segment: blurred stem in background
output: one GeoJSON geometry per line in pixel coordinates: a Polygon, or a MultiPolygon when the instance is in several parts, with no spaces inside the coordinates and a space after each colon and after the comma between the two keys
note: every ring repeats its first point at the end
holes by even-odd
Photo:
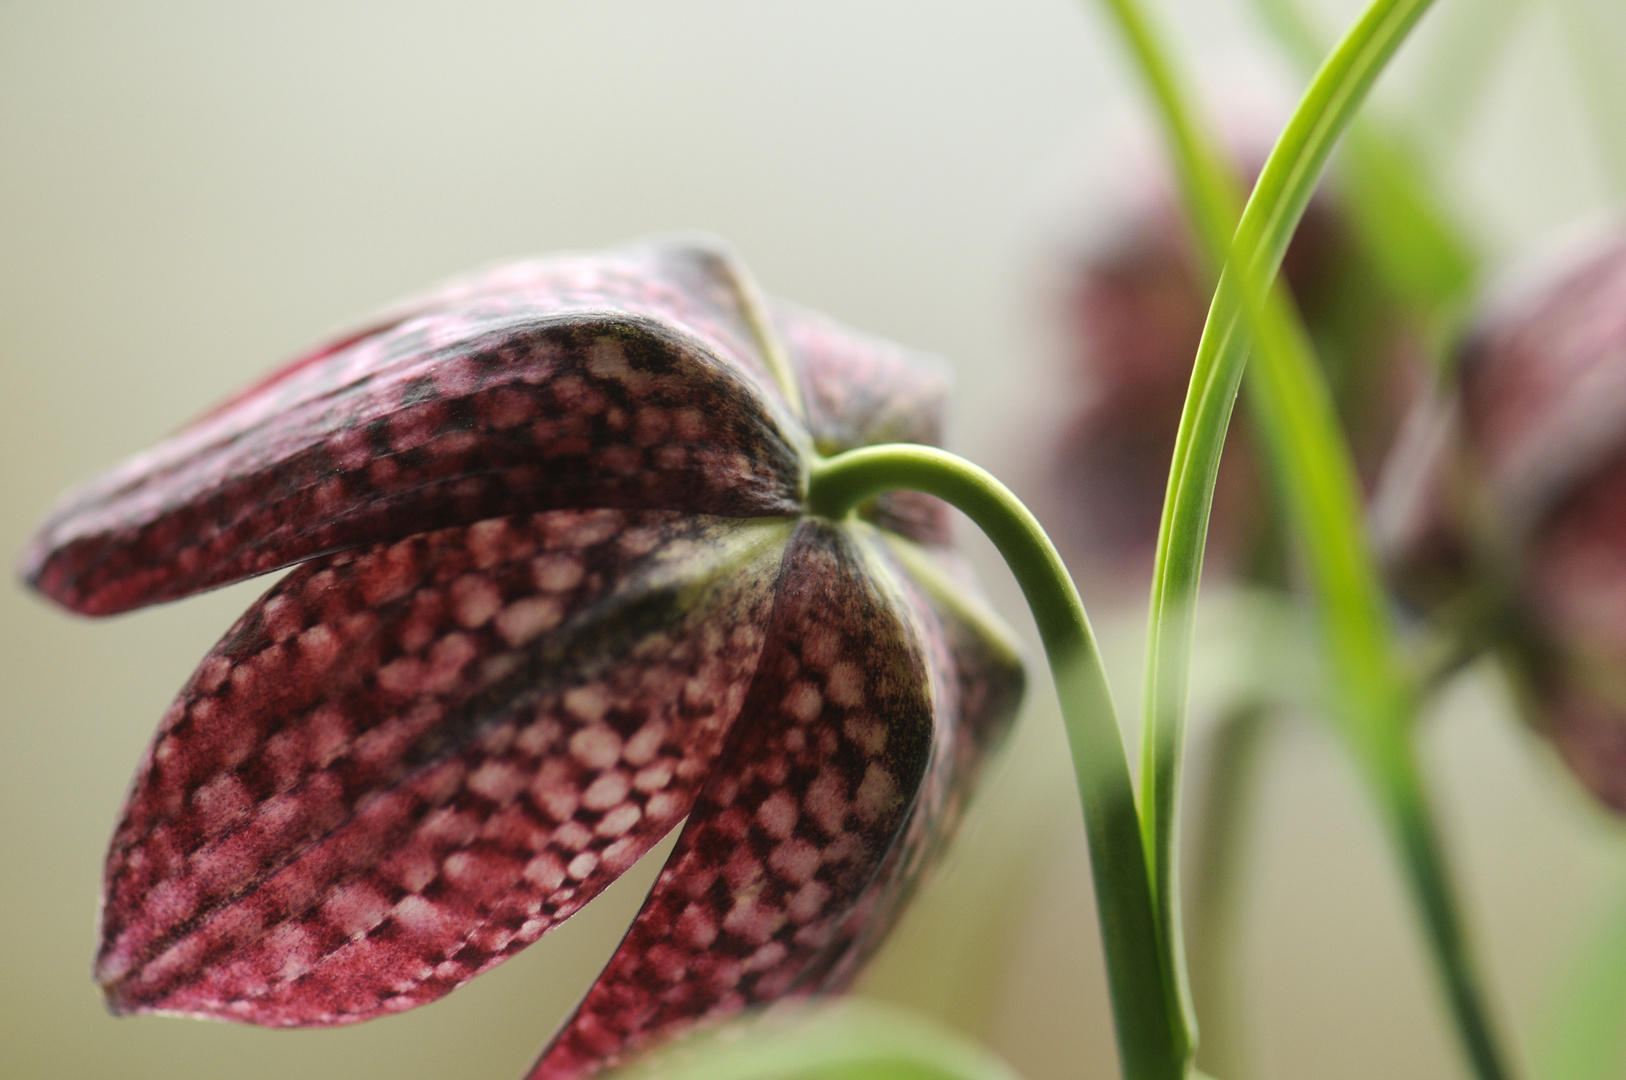
{"type": "Polygon", "coordinates": [[[1560,14],[1566,33],[1566,42],[1591,125],[1594,151],[1611,197],[1618,199],[1626,195],[1626,110],[1626,71],[1617,47],[1626,31],[1626,4],[1594,0],[1560,0],[1560,14]]]}
{"type": "Polygon", "coordinates": [[[1559,988],[1548,1006],[1549,1016],[1536,1046],[1534,1075],[1540,1080],[1616,1080],[1626,1073],[1626,986],[1626,891],[1626,878],[1618,883],[1605,909],[1588,925],[1567,964],[1559,988]]]}
{"type": "MultiPolygon", "coordinates": [[[[1383,280],[1427,329],[1433,368],[1444,371],[1476,284],[1479,259],[1471,244],[1446,210],[1445,203],[1410,139],[1391,122],[1380,124],[1365,116],[1355,118],[1340,148],[1339,177],[1355,228],[1383,280]]],[[[1327,54],[1327,38],[1294,0],[1252,0],[1261,20],[1293,63],[1309,78],[1327,54]]]]}
{"type": "Polygon", "coordinates": [[[1426,141],[1419,144],[1428,148],[1430,158],[1436,162],[1459,149],[1515,26],[1531,0],[1475,0],[1471,4],[1447,5],[1435,17],[1445,24],[1446,33],[1436,33],[1420,76],[1413,115],[1426,141]]]}
{"type": "Polygon", "coordinates": [[[1478,983],[1412,744],[1416,696],[1398,655],[1380,578],[1365,539],[1359,483],[1304,329],[1274,281],[1286,248],[1335,143],[1385,65],[1428,7],[1431,0],[1375,0],[1319,68],[1269,159],[1239,220],[1235,217],[1235,184],[1202,131],[1167,54],[1135,0],[1106,0],[1159,109],[1193,227],[1212,264],[1223,267],[1197,356],[1173,460],[1152,591],[1142,783],[1161,925],[1173,945],[1176,978],[1184,986],[1178,951],[1179,914],[1175,824],[1190,658],[1191,626],[1218,458],[1251,340],[1259,355],[1249,377],[1250,400],[1277,488],[1302,549],[1318,609],[1331,683],[1332,711],[1379,805],[1417,902],[1464,1047],[1480,1080],[1508,1076],[1478,983]],[[1244,313],[1251,335],[1237,327],[1244,313]]]}

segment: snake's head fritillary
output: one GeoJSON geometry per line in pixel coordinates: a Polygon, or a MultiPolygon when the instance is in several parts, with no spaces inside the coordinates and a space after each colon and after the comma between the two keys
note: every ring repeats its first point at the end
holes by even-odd
{"type": "Polygon", "coordinates": [[[937,442],[946,383],[932,364],[800,309],[762,298],[730,255],[705,244],[660,244],[501,266],[408,303],[315,350],[58,504],[25,553],[22,574],[45,595],[87,615],[117,613],[298,563],[211,650],[166,714],[141,764],[108,853],[97,975],[115,1012],[162,1012],[280,1026],[346,1024],[431,1001],[522,948],[577,911],[686,817],[676,848],[622,944],[531,1074],[555,1080],[584,1076],[673,1030],[783,997],[837,992],[852,980],[951,831],[983,758],[1004,734],[1022,690],[1022,671],[1008,632],[981,606],[950,546],[946,507],[922,495],[885,495],[838,522],[805,511],[807,475],[815,456],[883,441],[937,442]]]}
{"type": "Polygon", "coordinates": [[[1607,806],[1626,815],[1626,338],[1626,225],[1618,223],[1586,230],[1519,269],[1488,299],[1458,360],[1455,380],[1386,478],[1381,526],[1397,587],[1417,608],[1492,612],[1502,654],[1513,659],[1532,723],[1548,736],[1577,777],[1607,806]]]}

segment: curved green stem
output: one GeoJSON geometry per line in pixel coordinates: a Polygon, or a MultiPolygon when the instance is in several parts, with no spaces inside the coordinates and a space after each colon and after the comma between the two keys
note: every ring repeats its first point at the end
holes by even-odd
{"type": "MultiPolygon", "coordinates": [[[[1440,367],[1454,339],[1461,307],[1471,294],[1478,267],[1477,253],[1445,208],[1444,200],[1404,130],[1357,117],[1345,137],[1341,166],[1341,192],[1347,211],[1382,279],[1414,310],[1423,316],[1431,333],[1435,364],[1440,367]]],[[[1253,0],[1253,6],[1295,65],[1310,75],[1326,55],[1326,42],[1299,0],[1253,0]]]]}
{"type": "MultiPolygon", "coordinates": [[[[1200,353],[1181,422],[1160,529],[1149,617],[1141,750],[1142,826],[1151,867],[1166,977],[1175,987],[1195,1049],[1197,1025],[1185,960],[1179,860],[1179,806],[1196,597],[1219,458],[1236,391],[1202,378],[1200,353]],[[1222,407],[1193,412],[1193,401],[1199,399],[1222,407]],[[1194,446],[1212,449],[1211,459],[1192,453],[1194,446]]],[[[1156,104],[1188,215],[1213,274],[1225,265],[1240,204],[1237,184],[1205,139],[1187,95],[1152,24],[1136,0],[1105,0],[1156,104]]]]}
{"type": "Polygon", "coordinates": [[[1154,568],[1148,636],[1142,765],[1144,819],[1169,978],[1190,1010],[1182,950],[1178,865],[1178,805],[1195,607],[1218,464],[1251,342],[1240,324],[1245,313],[1259,349],[1315,376],[1312,348],[1292,306],[1271,282],[1334,145],[1381,69],[1431,0],[1376,0],[1319,70],[1266,164],[1238,224],[1236,183],[1205,139],[1165,50],[1135,0],[1106,0],[1159,108],[1183,196],[1201,246],[1213,267],[1223,268],[1193,368],[1191,384],[1176,441],[1154,568]]]}
{"type": "Polygon", "coordinates": [[[1031,513],[993,475],[936,447],[901,444],[860,448],[817,464],[810,477],[808,503],[812,512],[840,520],[862,501],[888,490],[909,489],[935,495],[960,509],[989,537],[1011,569],[1032,612],[1049,661],[1065,720],[1088,839],[1110,990],[1124,1076],[1130,1080],[1181,1080],[1186,1074],[1191,1043],[1175,989],[1167,982],[1132,783],[1120,729],[1094,637],[1079,595],[1055,548],[1031,513]]]}
{"type": "Polygon", "coordinates": [[[1176,931],[1175,901],[1165,883],[1171,876],[1173,822],[1189,675],[1192,619],[1218,462],[1251,339],[1260,357],[1249,383],[1252,403],[1274,475],[1307,559],[1333,682],[1337,718],[1368,779],[1406,870],[1468,1056],[1482,1080],[1506,1076],[1481,997],[1411,742],[1415,692],[1398,659],[1382,586],[1365,540],[1359,485],[1327,391],[1302,326],[1271,283],[1331,151],[1390,58],[1432,0],[1375,0],[1320,67],[1260,175],[1232,237],[1222,238],[1215,222],[1215,193],[1225,182],[1200,138],[1166,61],[1142,19],[1123,20],[1133,0],[1108,0],[1162,110],[1190,214],[1211,260],[1224,265],[1199,348],[1175,449],[1154,574],[1147,677],[1147,774],[1159,785],[1146,800],[1159,873],[1157,898],[1165,932],[1176,931]]]}
{"type": "Polygon", "coordinates": [[[1569,955],[1546,1011],[1548,1015],[1538,1037],[1535,1074],[1539,1080],[1616,1080],[1626,1073],[1626,1028],[1619,1020],[1626,1012],[1626,882],[1618,882],[1611,888],[1606,907],[1587,919],[1576,942],[1568,949],[1569,955]]]}

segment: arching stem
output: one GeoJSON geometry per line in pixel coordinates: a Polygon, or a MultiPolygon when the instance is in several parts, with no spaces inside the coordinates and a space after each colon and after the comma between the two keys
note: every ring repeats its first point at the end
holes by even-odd
{"type": "Polygon", "coordinates": [[[1055,548],[1035,518],[1003,484],[980,468],[938,448],[901,444],[860,448],[823,461],[811,473],[808,501],[812,512],[840,520],[865,500],[888,490],[909,489],[937,496],[961,510],[990,538],[1012,571],[1033,614],[1050,665],[1065,723],[1088,837],[1101,932],[1123,1072],[1127,1080],[1179,1080],[1187,1075],[1191,1043],[1176,989],[1166,978],[1138,814],[1122,735],[1094,636],[1079,595],[1055,548]]]}

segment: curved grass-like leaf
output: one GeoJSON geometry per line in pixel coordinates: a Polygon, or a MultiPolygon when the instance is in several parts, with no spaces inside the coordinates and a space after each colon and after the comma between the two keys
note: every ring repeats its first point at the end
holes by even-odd
{"type": "Polygon", "coordinates": [[[1132,12],[1125,27],[1167,119],[1190,206],[1205,242],[1225,262],[1198,354],[1172,465],[1153,585],[1146,683],[1146,766],[1143,774],[1166,955],[1177,986],[1184,983],[1173,844],[1195,600],[1218,461],[1249,348],[1250,333],[1260,358],[1249,386],[1271,464],[1308,561],[1335,687],[1335,713],[1373,786],[1414,890],[1469,1059],[1486,1080],[1506,1074],[1472,965],[1410,739],[1414,690],[1398,661],[1379,575],[1366,544],[1358,482],[1324,381],[1314,364],[1302,329],[1269,287],[1334,144],[1389,59],[1432,0],[1374,0],[1320,68],[1276,145],[1228,243],[1220,242],[1224,187],[1158,47],[1129,0],[1115,0],[1115,8],[1132,12]]]}

